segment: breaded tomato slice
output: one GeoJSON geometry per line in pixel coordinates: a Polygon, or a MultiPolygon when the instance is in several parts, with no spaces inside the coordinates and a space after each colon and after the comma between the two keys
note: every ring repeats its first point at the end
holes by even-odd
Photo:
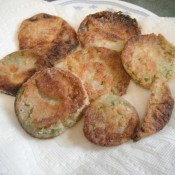
{"type": "Polygon", "coordinates": [[[167,82],[159,78],[157,78],[153,84],[151,88],[151,95],[147,109],[147,113],[141,125],[141,126],[138,127],[135,134],[134,135],[133,139],[136,141],[140,140],[141,139],[144,137],[151,135],[159,131],[164,128],[170,119],[172,112],[174,104],[174,99],[173,99],[169,88],[167,82]]]}
{"type": "Polygon", "coordinates": [[[117,95],[121,95],[125,94],[130,81],[130,77],[126,72],[123,67],[121,60],[120,54],[119,54],[115,51],[110,49],[99,47],[91,47],[93,48],[88,48],[74,53],[65,58],[64,61],[59,64],[55,65],[64,69],[67,69],[73,72],[79,76],[83,82],[88,93],[90,100],[94,100],[102,95],[106,94],[111,92],[117,95]]]}
{"type": "Polygon", "coordinates": [[[119,145],[130,140],[133,133],[138,123],[139,119],[138,115],[134,107],[121,97],[109,94],[101,97],[96,100],[89,105],[86,109],[83,115],[84,117],[84,130],[83,128],[84,134],[88,140],[98,145],[103,146],[114,146],[119,145]]]}
{"type": "Polygon", "coordinates": [[[22,86],[17,95],[15,103],[15,107],[16,115],[21,125],[27,133],[37,138],[43,139],[50,138],[57,136],[67,129],[73,126],[80,119],[82,110],[85,108],[88,103],[88,97],[80,79],[69,71],[64,71],[57,68],[51,68],[38,72],[33,76],[22,86]]]}
{"type": "Polygon", "coordinates": [[[53,64],[55,60],[57,60],[61,58],[63,58],[74,50],[77,46],[79,42],[78,41],[76,33],[72,27],[64,20],[62,18],[43,13],[41,13],[23,21],[19,29],[18,37],[19,43],[19,48],[22,49],[32,49],[38,54],[44,57],[44,56],[53,64]]]}
{"type": "Polygon", "coordinates": [[[115,50],[116,51],[121,51],[123,48],[126,42],[129,38],[133,36],[138,35],[141,33],[137,23],[136,19],[132,19],[130,16],[122,14],[121,12],[115,12],[103,11],[101,12],[96,12],[98,13],[88,15],[81,23],[78,30],[77,34],[81,44],[84,47],[90,47],[94,46],[99,47],[104,47],[115,50]]]}
{"type": "Polygon", "coordinates": [[[38,56],[29,50],[21,50],[12,53],[6,56],[1,60],[0,61],[0,91],[11,95],[16,95],[16,94],[18,90],[25,81],[29,78],[36,72],[43,69],[51,66],[48,62],[39,56],[38,56]]]}
{"type": "Polygon", "coordinates": [[[134,80],[137,83],[143,87],[149,89],[154,81],[156,77],[162,77],[168,80],[173,78],[175,74],[175,46],[174,46],[165,39],[162,35],[148,34],[149,35],[144,35],[136,36],[130,39],[127,43],[122,53],[122,59],[123,65],[125,69],[130,75],[134,80]]]}

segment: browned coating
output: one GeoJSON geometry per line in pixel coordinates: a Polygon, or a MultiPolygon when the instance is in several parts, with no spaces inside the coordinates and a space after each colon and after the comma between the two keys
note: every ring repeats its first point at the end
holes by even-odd
{"type": "Polygon", "coordinates": [[[174,77],[175,73],[175,47],[164,38],[164,36],[160,35],[150,34],[145,35],[135,36],[128,40],[127,44],[125,46],[121,56],[122,58],[123,65],[125,69],[133,79],[134,81],[143,87],[149,89],[154,81],[154,80],[156,76],[164,78],[168,80],[172,79],[174,77]]]}
{"type": "Polygon", "coordinates": [[[98,13],[88,15],[82,22],[79,27],[77,34],[80,41],[83,47],[96,46],[98,46],[96,42],[99,41],[99,42],[105,40],[106,42],[110,41],[115,42],[122,41],[125,43],[129,38],[133,36],[138,35],[141,33],[137,23],[136,19],[132,19],[130,16],[122,14],[121,12],[114,12],[104,11],[102,12],[96,12],[98,13]]]}
{"type": "Polygon", "coordinates": [[[42,13],[41,13],[23,21],[20,27],[18,35],[19,44],[19,48],[22,49],[32,49],[38,54],[42,56],[47,58],[52,64],[57,60],[63,58],[68,54],[70,53],[77,47],[78,43],[76,33],[74,30],[66,21],[59,17],[46,14],[42,13]]]}
{"type": "Polygon", "coordinates": [[[174,100],[171,95],[171,93],[167,84],[167,82],[160,79],[156,79],[156,80],[154,83],[151,88],[151,98],[150,98],[147,110],[147,113],[140,127],[137,128],[136,132],[133,137],[134,140],[137,141],[143,138],[143,137],[151,135],[163,129],[170,119],[172,112],[174,104],[174,100]]]}
{"type": "Polygon", "coordinates": [[[56,66],[67,69],[73,72],[79,76],[82,80],[88,93],[90,100],[93,100],[103,95],[111,92],[117,95],[121,95],[125,94],[130,81],[130,77],[129,76],[124,69],[121,60],[120,55],[115,51],[106,48],[98,47],[94,47],[82,50],[81,50],[72,54],[65,58],[64,63],[61,63],[61,65],[56,65],[56,66]]]}
{"type": "Polygon", "coordinates": [[[0,91],[11,95],[16,95],[16,94],[18,90],[25,81],[29,78],[36,72],[43,69],[51,66],[48,62],[39,56],[36,55],[29,50],[20,50],[22,51],[17,51],[10,54],[5,57],[1,60],[0,61],[0,91]]]}
{"type": "Polygon", "coordinates": [[[16,109],[16,114],[21,124],[26,131],[33,136],[39,138],[49,138],[54,137],[62,133],[66,128],[70,127],[77,122],[80,117],[81,112],[83,108],[87,105],[87,96],[80,79],[71,73],[67,71],[63,71],[56,68],[51,68],[37,73],[23,85],[16,99],[15,107],[16,109]]]}
{"type": "Polygon", "coordinates": [[[83,116],[85,117],[84,122],[84,128],[83,128],[85,136],[87,137],[87,139],[96,144],[102,146],[114,146],[119,145],[129,140],[130,140],[131,137],[137,125],[138,121],[138,115],[134,108],[126,101],[120,97],[119,97],[112,95],[107,95],[99,98],[95,101],[90,104],[86,109],[83,116]]]}

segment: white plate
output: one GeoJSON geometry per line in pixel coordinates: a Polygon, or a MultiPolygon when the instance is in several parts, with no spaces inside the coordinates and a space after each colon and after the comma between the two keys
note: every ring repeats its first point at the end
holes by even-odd
{"type": "MultiPolygon", "coordinates": [[[[21,127],[15,116],[14,109],[14,98],[0,93],[0,175],[47,175],[110,175],[174,175],[175,169],[175,141],[174,137],[175,133],[175,110],[169,124],[161,131],[136,143],[129,142],[117,147],[105,148],[97,146],[91,143],[84,137],[82,129],[83,122],[81,121],[75,126],[56,138],[48,140],[38,140],[28,135],[21,127]]],[[[140,7],[120,1],[93,1],[87,0],[83,1],[71,0],[60,0],[53,2],[44,2],[40,0],[15,0],[0,1],[0,56],[2,57],[18,48],[17,33],[21,21],[39,12],[44,12],[60,16],[67,20],[73,27],[77,28],[83,18],[88,14],[103,10],[120,11],[137,18],[139,23],[143,26],[144,32],[163,32],[169,39],[173,38],[173,31],[175,27],[174,21],[168,23],[168,19],[161,19],[152,13],[140,7]]],[[[124,98],[131,102],[137,109],[140,116],[144,116],[149,95],[149,92],[131,82],[127,94],[124,98]]],[[[175,82],[170,85],[173,92],[173,96],[175,99],[175,82]]]]}

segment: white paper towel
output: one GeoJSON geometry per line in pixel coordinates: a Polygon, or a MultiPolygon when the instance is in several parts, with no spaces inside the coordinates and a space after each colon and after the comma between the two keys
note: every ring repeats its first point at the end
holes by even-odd
{"type": "MultiPolygon", "coordinates": [[[[136,143],[130,142],[121,145],[117,147],[104,148],[91,143],[84,137],[82,129],[83,125],[82,120],[75,126],[64,133],[60,136],[53,139],[45,140],[38,140],[25,133],[18,122],[14,112],[14,98],[0,93],[0,175],[60,175],[146,175],[175,175],[175,112],[174,110],[170,121],[166,127],[161,131],[136,143]]],[[[0,0],[0,57],[2,57],[18,48],[17,33],[21,21],[37,13],[43,12],[52,14],[56,14],[67,20],[73,27],[77,28],[80,22],[86,15],[95,11],[103,11],[105,7],[93,9],[88,7],[78,12],[69,6],[60,6],[55,3],[49,3],[39,0],[10,0],[4,1],[0,0]]],[[[130,12],[132,17],[136,17],[142,29],[142,33],[161,33],[175,44],[175,19],[171,18],[161,18],[153,16],[149,17],[145,17],[130,12]]],[[[144,116],[150,92],[145,90],[131,82],[127,94],[123,97],[134,105],[138,111],[140,118],[144,116]]],[[[175,83],[171,80],[170,85],[173,97],[175,98],[175,83]]]]}

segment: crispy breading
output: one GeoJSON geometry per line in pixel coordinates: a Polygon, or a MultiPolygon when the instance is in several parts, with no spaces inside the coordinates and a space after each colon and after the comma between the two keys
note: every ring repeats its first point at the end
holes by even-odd
{"type": "Polygon", "coordinates": [[[115,12],[104,11],[100,12],[96,12],[98,13],[88,15],[81,23],[78,30],[77,34],[81,44],[84,47],[90,47],[94,46],[99,47],[104,47],[118,51],[122,50],[127,40],[131,37],[137,35],[141,33],[137,23],[136,19],[132,19],[130,16],[122,14],[121,12],[115,12]]]}
{"type": "Polygon", "coordinates": [[[16,94],[18,90],[25,81],[32,76],[35,72],[51,66],[48,62],[39,56],[38,56],[29,50],[21,50],[12,53],[6,56],[1,60],[0,61],[0,91],[11,95],[16,95],[16,94]]]}
{"type": "Polygon", "coordinates": [[[32,49],[38,54],[42,56],[47,58],[52,64],[57,60],[63,58],[70,53],[77,47],[78,43],[78,41],[76,33],[74,30],[66,21],[59,17],[46,14],[42,13],[41,13],[23,21],[20,27],[18,35],[19,44],[19,48],[22,49],[32,49]]]}
{"type": "Polygon", "coordinates": [[[81,81],[77,76],[72,73],[68,71],[59,70],[58,68],[50,68],[36,73],[22,86],[18,93],[15,101],[15,105],[16,115],[20,123],[26,132],[35,137],[42,139],[51,138],[57,136],[62,133],[66,129],[74,125],[80,119],[82,110],[88,105],[88,97],[83,85],[81,81]]]}
{"type": "Polygon", "coordinates": [[[170,119],[172,112],[174,104],[174,100],[172,97],[170,90],[166,81],[159,78],[157,78],[153,84],[151,88],[151,95],[147,109],[147,113],[142,123],[136,130],[136,132],[133,137],[134,140],[137,141],[143,138],[144,137],[151,135],[159,131],[164,128],[170,119]]]}
{"type": "Polygon", "coordinates": [[[127,43],[122,53],[122,59],[123,65],[125,69],[130,75],[134,80],[135,82],[145,88],[149,89],[156,76],[166,78],[167,80],[172,79],[175,74],[175,47],[165,39],[162,35],[148,34],[144,35],[136,36],[130,39],[127,43]]]}
{"type": "Polygon", "coordinates": [[[91,47],[93,48],[88,48],[74,53],[65,58],[64,61],[55,66],[60,67],[64,69],[67,69],[73,72],[79,76],[83,82],[88,93],[90,100],[93,100],[103,95],[111,92],[117,95],[121,95],[125,94],[130,81],[130,77],[129,76],[124,69],[121,61],[120,54],[119,54],[115,51],[105,48],[95,47],[91,47]]]}
{"type": "Polygon", "coordinates": [[[138,123],[139,119],[138,115],[134,107],[121,97],[109,94],[101,97],[96,100],[89,105],[86,109],[83,115],[84,117],[84,130],[83,128],[84,133],[87,138],[87,139],[96,144],[102,146],[112,146],[119,145],[130,140],[133,133],[138,123]]]}

